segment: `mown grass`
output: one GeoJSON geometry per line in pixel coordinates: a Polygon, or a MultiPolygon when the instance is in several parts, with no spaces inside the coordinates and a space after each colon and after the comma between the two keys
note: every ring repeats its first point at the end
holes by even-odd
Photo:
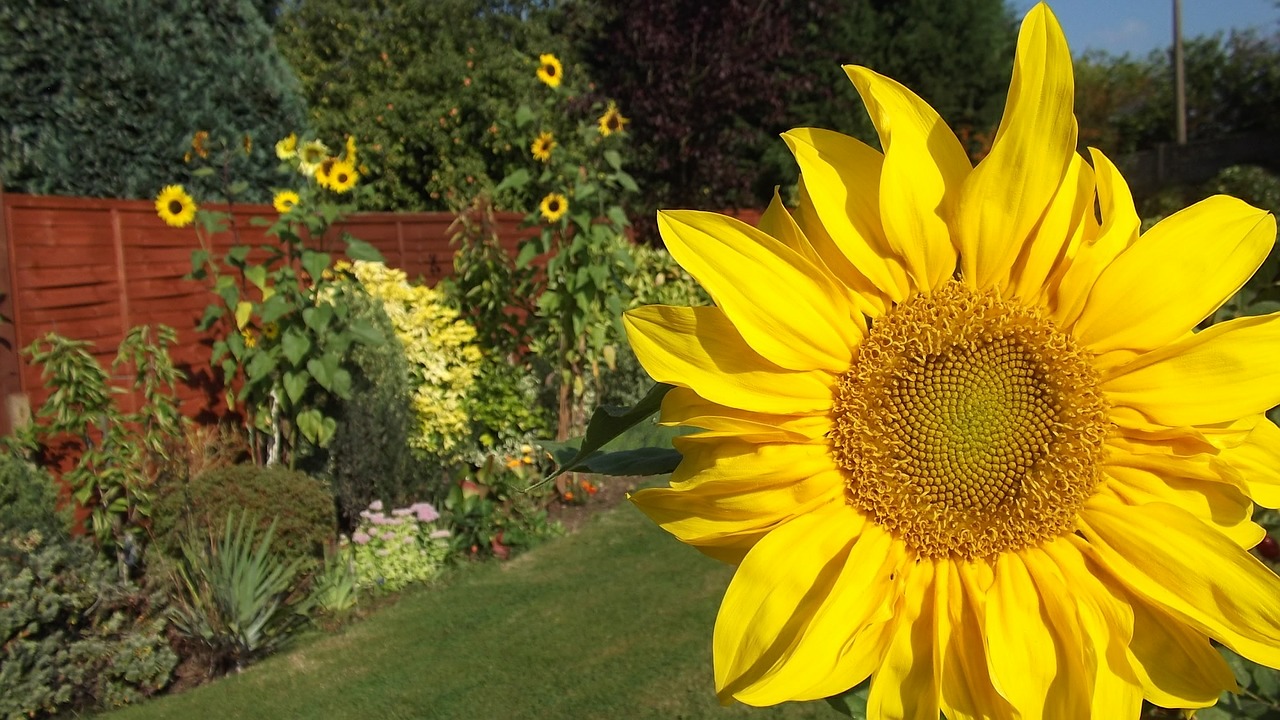
{"type": "Polygon", "coordinates": [[[109,716],[112,720],[152,718],[350,718],[388,720],[395,718],[730,718],[788,719],[837,717],[824,703],[791,705],[765,710],[720,707],[713,696],[710,645],[714,616],[732,571],[659,531],[628,503],[595,518],[578,533],[552,541],[508,563],[479,565],[461,570],[439,586],[411,593],[337,634],[308,639],[292,651],[266,660],[240,674],[180,695],[161,698],[109,716]]]}

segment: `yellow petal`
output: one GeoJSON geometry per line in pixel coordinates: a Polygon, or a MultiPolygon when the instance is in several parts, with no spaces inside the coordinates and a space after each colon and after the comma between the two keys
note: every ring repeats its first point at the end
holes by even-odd
{"type": "Polygon", "coordinates": [[[1044,4],[1035,6],[1025,17],[1019,34],[1011,85],[1001,123],[989,154],[976,167],[963,185],[955,228],[959,242],[962,276],[973,287],[1007,286],[1011,267],[1021,248],[1028,241],[1064,182],[1069,164],[1075,153],[1077,131],[1073,110],[1074,87],[1070,53],[1057,20],[1044,4]]]}
{"type": "Polygon", "coordinates": [[[845,70],[865,103],[884,149],[884,161],[880,176],[880,215],[888,245],[903,260],[918,289],[928,290],[939,286],[955,273],[957,255],[948,226],[963,183],[971,170],[967,155],[955,135],[931,107],[903,85],[864,67],[845,66],[845,70]]]}
{"type": "Polygon", "coordinates": [[[1236,485],[1225,482],[1206,460],[1200,465],[1186,460],[1170,458],[1161,463],[1156,457],[1119,455],[1112,453],[1110,464],[1103,470],[1107,479],[1101,490],[1107,492],[1130,505],[1139,506],[1154,502],[1176,505],[1226,535],[1242,548],[1251,548],[1257,544],[1265,533],[1259,526],[1251,521],[1252,503],[1236,485]]]}
{"type": "Polygon", "coordinates": [[[828,235],[852,266],[893,302],[904,300],[910,290],[905,269],[883,235],[879,208],[880,178],[883,156],[875,150],[855,139],[832,131],[803,128],[784,133],[782,137],[794,154],[815,213],[828,235]]]}
{"type": "Polygon", "coordinates": [[[803,175],[798,180],[797,189],[799,202],[792,216],[797,226],[822,260],[828,270],[849,292],[855,307],[871,318],[882,316],[892,304],[892,300],[865,275],[853,265],[827,231],[817,214],[803,175]]]}
{"type": "Polygon", "coordinates": [[[1280,508],[1280,428],[1270,421],[1264,419],[1255,426],[1242,445],[1220,450],[1219,460],[1238,472],[1247,487],[1249,496],[1258,504],[1270,508],[1280,508]]]}
{"type": "Polygon", "coordinates": [[[1187,512],[1170,504],[1152,503],[1135,509],[1102,494],[1092,497],[1080,513],[1081,528],[1097,556],[1118,581],[1142,597],[1250,659],[1274,668],[1280,665],[1280,578],[1221,534],[1203,525],[1187,512]]]}
{"type": "Polygon", "coordinates": [[[1039,553],[1029,560],[1016,553],[1005,553],[997,560],[994,584],[987,600],[985,627],[988,638],[988,663],[994,686],[1024,719],[1087,717],[1089,701],[1088,692],[1082,685],[1083,673],[1077,653],[1079,649],[1074,622],[1063,605],[1057,578],[1046,588],[1045,573],[1057,573],[1039,553]]]}
{"type": "Polygon", "coordinates": [[[1095,187],[1092,168],[1075,152],[1068,166],[1066,176],[1048,208],[1041,222],[1021,251],[1013,268],[1013,297],[1024,300],[1028,304],[1042,304],[1046,289],[1057,268],[1061,267],[1069,248],[1080,245],[1093,213],[1095,187]]]}
{"type": "Polygon", "coordinates": [[[1133,718],[1139,715],[1143,699],[1142,686],[1130,663],[1129,646],[1133,633],[1133,615],[1122,589],[1111,587],[1101,581],[1101,569],[1081,551],[1079,537],[1065,537],[1041,545],[1043,551],[1057,567],[1065,584],[1062,595],[1069,598],[1076,612],[1087,670],[1092,678],[1091,711],[1089,717],[1099,718],[1108,717],[1133,718]]]}
{"type": "Polygon", "coordinates": [[[935,601],[947,608],[947,612],[939,614],[939,643],[942,653],[941,704],[944,715],[950,720],[1002,720],[1015,718],[1013,708],[997,692],[991,682],[985,653],[986,637],[984,630],[985,591],[974,592],[969,586],[974,582],[964,576],[974,571],[973,563],[947,562],[948,580],[945,585],[939,583],[936,587],[946,590],[945,596],[939,592],[935,601]]]}
{"type": "Polygon", "coordinates": [[[668,391],[662,402],[661,424],[671,426],[684,426],[702,428],[707,432],[696,434],[699,438],[719,436],[749,439],[754,442],[825,442],[825,435],[831,427],[830,417],[823,415],[780,415],[757,413],[732,408],[706,400],[687,388],[677,387],[668,391]]]}
{"type": "Polygon", "coordinates": [[[1215,195],[1159,222],[1101,272],[1073,329],[1074,338],[1096,353],[1122,349],[1144,352],[1177,340],[1234,295],[1265,259],[1275,240],[1275,220],[1271,215],[1234,198],[1215,195]]]}
{"type": "Polygon", "coordinates": [[[904,571],[907,575],[900,608],[895,612],[896,626],[887,651],[880,667],[873,676],[867,702],[867,717],[872,718],[893,718],[925,720],[937,720],[940,712],[940,695],[941,657],[937,645],[937,605],[934,587],[935,567],[934,562],[923,561],[907,565],[904,571]]]}
{"type": "MultiPolygon", "coordinates": [[[[1064,270],[1052,303],[1054,320],[1062,327],[1070,327],[1082,311],[1099,274],[1122,252],[1137,240],[1140,227],[1140,220],[1126,182],[1114,164],[1100,151],[1090,148],[1093,161],[1098,203],[1102,214],[1102,225],[1095,233],[1087,227],[1081,244],[1069,249],[1069,263],[1064,270]]],[[[1086,218],[1086,223],[1095,222],[1091,209],[1086,218]]]]}
{"type": "Polygon", "coordinates": [[[858,525],[849,518],[856,513],[846,505],[788,523],[761,541],[740,567],[726,596],[717,621],[715,648],[718,685],[741,702],[761,707],[791,700],[819,699],[828,695],[813,695],[814,686],[834,684],[844,690],[861,683],[875,666],[864,662],[860,675],[851,675],[841,661],[849,653],[851,640],[869,626],[890,620],[895,598],[893,574],[902,560],[903,548],[887,533],[871,523],[863,525],[852,544],[836,552],[829,567],[830,585],[819,585],[815,578],[793,572],[789,559],[799,554],[828,554],[819,544],[841,537],[848,538],[858,525]],[[800,597],[813,595],[812,605],[800,597]]]}
{"type": "MultiPolygon", "coordinates": [[[[717,693],[724,702],[733,697],[773,700],[771,704],[787,700],[804,687],[780,684],[772,687],[770,681],[790,661],[793,650],[805,640],[806,626],[828,606],[865,519],[850,507],[843,504],[792,519],[765,536],[751,551],[735,573],[718,611],[713,638],[713,658],[717,693]]],[[[847,626],[839,637],[812,637],[807,640],[823,644],[825,652],[809,653],[815,656],[835,654],[856,628],[847,626]]]]}
{"type": "MultiPolygon", "coordinates": [[[[826,271],[831,277],[840,279],[842,275],[841,268],[851,269],[844,257],[839,257],[835,269],[818,251],[808,238],[798,223],[783,205],[776,187],[773,197],[757,224],[760,229],[795,251],[815,266],[826,271]]],[[[846,291],[850,305],[854,306],[853,321],[858,325],[860,333],[865,334],[867,330],[865,316],[883,314],[883,307],[864,298],[862,293],[873,288],[858,277],[859,287],[855,288],[843,282],[837,284],[846,291]]]]}
{"type": "Polygon", "coordinates": [[[1112,405],[1134,407],[1153,421],[1171,426],[1193,426],[1226,422],[1257,414],[1280,404],[1280,339],[1280,315],[1243,317],[1215,325],[1194,335],[1141,356],[1136,360],[1118,368],[1101,385],[1112,405]]]}
{"type": "Polygon", "coordinates": [[[852,309],[828,276],[790,248],[762,232],[735,219],[711,213],[691,211],[660,211],[658,221],[661,234],[673,258],[703,285],[749,346],[776,364],[792,370],[824,369],[841,373],[848,368],[853,347],[862,340],[858,327],[850,321],[852,309]]]}
{"type": "Polygon", "coordinates": [[[623,322],[632,348],[644,369],[657,381],[688,387],[702,397],[724,405],[757,412],[779,414],[826,412],[831,406],[834,376],[820,371],[798,372],[783,369],[763,358],[748,346],[731,323],[717,307],[690,308],[653,305],[634,309],[624,314],[623,322]]]}
{"type": "Polygon", "coordinates": [[[1234,675],[1220,653],[1211,645],[1208,638],[1144,600],[1139,599],[1132,601],[1133,637],[1130,646],[1130,664],[1137,675],[1145,696],[1152,702],[1163,707],[1178,708],[1206,707],[1215,704],[1222,692],[1237,690],[1234,675]]]}
{"type": "Polygon", "coordinates": [[[736,552],[749,549],[759,538],[781,523],[843,498],[844,480],[833,467],[827,451],[822,445],[759,444],[722,438],[700,439],[686,437],[675,440],[684,457],[673,474],[670,487],[642,489],[629,498],[656,523],[684,542],[695,546],[725,549],[727,560],[736,552]]]}

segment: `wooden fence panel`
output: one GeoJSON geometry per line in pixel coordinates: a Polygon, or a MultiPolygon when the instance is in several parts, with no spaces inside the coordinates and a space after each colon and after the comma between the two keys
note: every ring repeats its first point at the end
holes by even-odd
{"type": "MultiPolygon", "coordinates": [[[[152,201],[129,201],[0,194],[0,275],[8,284],[0,309],[14,321],[0,329],[0,339],[11,338],[12,349],[0,346],[0,390],[10,402],[0,403],[0,433],[8,433],[27,407],[38,408],[47,397],[38,368],[28,365],[17,351],[50,332],[95,343],[95,357],[108,366],[128,328],[142,324],[167,324],[178,332],[178,342],[171,355],[189,379],[179,393],[185,415],[211,421],[222,414],[221,387],[208,363],[212,338],[194,328],[213,296],[207,285],[182,279],[190,269],[190,253],[199,247],[194,229],[167,227],[156,215],[152,201]]],[[[390,265],[432,285],[452,272],[451,227],[455,217],[448,213],[365,213],[348,218],[342,229],[380,249],[390,265]]],[[[275,218],[275,211],[265,204],[235,207],[235,227],[240,243],[258,245],[269,241],[262,228],[249,223],[251,217],[275,218]]],[[[530,231],[517,229],[522,216],[514,213],[498,214],[500,240],[511,252],[530,231]]],[[[210,239],[213,250],[220,255],[237,242],[237,236],[228,230],[210,239]]],[[[121,397],[124,408],[133,409],[141,398],[121,397]]],[[[331,239],[327,251],[339,255],[331,239]]]]}

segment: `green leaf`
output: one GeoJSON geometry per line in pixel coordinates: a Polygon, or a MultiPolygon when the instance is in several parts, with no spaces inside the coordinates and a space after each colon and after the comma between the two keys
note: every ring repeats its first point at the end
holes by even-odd
{"type": "MultiPolygon", "coordinates": [[[[332,354],[327,354],[319,358],[313,358],[307,362],[307,368],[315,379],[325,390],[337,394],[336,386],[337,376],[340,370],[340,360],[332,354]]],[[[350,378],[348,376],[347,380],[349,385],[350,378]]]]}
{"type": "MultiPolygon", "coordinates": [[[[841,694],[826,698],[827,703],[836,711],[855,720],[866,720],[866,706],[871,682],[867,681],[841,694]]],[[[1197,718],[1201,717],[1198,712],[1197,718]]]]}
{"type": "Polygon", "coordinates": [[[549,481],[566,472],[578,470],[581,463],[598,451],[606,444],[640,422],[659,411],[663,397],[673,386],[661,383],[653,386],[644,397],[633,408],[623,408],[608,406],[601,406],[593,413],[576,453],[562,461],[556,458],[560,467],[543,481],[549,481]]]}
{"type": "Polygon", "coordinates": [[[612,223],[615,230],[620,230],[630,225],[629,221],[624,210],[618,206],[611,206],[606,213],[607,216],[612,223]]]}
{"type": "Polygon", "coordinates": [[[332,381],[332,392],[342,399],[349,399],[352,382],[351,374],[346,369],[338,368],[334,373],[332,381]]]}
{"type": "Polygon", "coordinates": [[[253,303],[246,301],[241,301],[236,304],[234,314],[237,328],[243,330],[248,323],[251,317],[253,309],[253,303]]]}
{"type": "Polygon", "coordinates": [[[331,258],[327,253],[320,252],[304,249],[301,256],[301,263],[303,268],[314,281],[320,279],[324,270],[328,268],[331,258]]]}
{"type": "Polygon", "coordinates": [[[239,195],[244,193],[249,187],[249,183],[243,179],[238,181],[234,182],[228,187],[228,193],[232,195],[239,195]]]}
{"type": "Polygon", "coordinates": [[[237,267],[243,267],[251,248],[245,245],[238,245],[229,249],[227,255],[227,262],[237,267]]]}
{"type": "Polygon", "coordinates": [[[359,261],[385,263],[385,259],[381,252],[374,246],[364,241],[349,235],[345,236],[346,244],[346,254],[349,259],[353,261],[359,261]]]}
{"type": "Polygon", "coordinates": [[[625,189],[632,192],[637,192],[639,189],[633,178],[628,174],[622,171],[618,171],[615,178],[619,185],[625,189]]]}
{"type": "Polygon", "coordinates": [[[292,305],[280,294],[274,294],[263,302],[259,308],[260,317],[264,323],[276,321],[287,313],[292,309],[292,305]]]}
{"type": "Polygon", "coordinates": [[[201,331],[209,330],[224,314],[223,308],[217,305],[212,304],[207,306],[202,317],[197,325],[197,329],[201,331]]]}
{"type": "Polygon", "coordinates": [[[322,335],[327,331],[333,315],[333,311],[331,306],[322,304],[316,307],[307,308],[303,310],[303,319],[305,325],[318,335],[322,335]]]}
{"type": "Polygon", "coordinates": [[[297,424],[304,437],[310,442],[319,447],[326,447],[331,440],[336,431],[336,422],[333,418],[325,416],[318,410],[311,409],[299,413],[297,417],[297,424]]]}
{"type": "Polygon", "coordinates": [[[524,242],[521,246],[515,261],[515,267],[520,268],[527,267],[531,261],[539,255],[539,248],[533,242],[524,242]]]}
{"type": "Polygon", "coordinates": [[[192,172],[192,177],[208,177],[215,174],[214,168],[206,166],[198,168],[192,172]]]}
{"type": "Polygon", "coordinates": [[[281,345],[283,353],[293,366],[299,366],[311,348],[311,341],[306,335],[294,328],[289,328],[282,334],[281,345]]]}
{"type": "Polygon", "coordinates": [[[204,273],[204,266],[208,261],[210,256],[208,251],[203,249],[192,251],[191,260],[192,276],[204,273]]]}
{"type": "Polygon", "coordinates": [[[619,152],[611,149],[612,150],[607,150],[602,154],[607,164],[616,171],[620,171],[622,166],[622,158],[619,152]]]}
{"type": "Polygon", "coordinates": [[[256,265],[245,268],[244,273],[246,278],[256,287],[260,290],[265,290],[266,284],[266,276],[267,272],[265,267],[261,265],[256,265]]]}
{"type": "Polygon", "coordinates": [[[383,343],[386,339],[381,331],[366,319],[361,318],[353,321],[348,330],[354,340],[366,345],[375,346],[383,343]]]}
{"type": "Polygon", "coordinates": [[[519,189],[525,186],[530,180],[530,175],[527,169],[521,168],[504,177],[502,181],[494,188],[494,194],[507,189],[519,189]]]}
{"type": "Polygon", "coordinates": [[[300,371],[298,372],[284,372],[283,385],[290,402],[295,405],[299,404],[305,393],[311,377],[306,371],[300,371]]]}
{"type": "Polygon", "coordinates": [[[594,182],[583,182],[576,185],[574,196],[575,201],[582,201],[596,194],[598,187],[594,182]]]}
{"type": "Polygon", "coordinates": [[[673,472],[683,457],[679,452],[671,448],[656,448],[652,447],[621,451],[606,452],[598,450],[579,460],[574,461],[580,451],[575,442],[556,443],[547,441],[537,443],[551,454],[558,464],[573,462],[572,471],[621,476],[644,476],[666,474],[673,472]]]}
{"type": "Polygon", "coordinates": [[[523,127],[534,121],[534,115],[531,109],[525,104],[521,104],[517,109],[515,115],[515,122],[518,127],[523,127]]]}
{"type": "Polygon", "coordinates": [[[257,381],[267,376],[275,370],[276,364],[275,360],[270,353],[264,352],[256,352],[253,356],[246,368],[246,375],[250,381],[257,381]]]}

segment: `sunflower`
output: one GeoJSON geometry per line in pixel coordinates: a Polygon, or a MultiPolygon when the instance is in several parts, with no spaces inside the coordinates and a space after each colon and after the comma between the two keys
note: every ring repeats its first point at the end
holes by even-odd
{"type": "Polygon", "coordinates": [[[1236,682],[1211,639],[1258,663],[1280,668],[1280,579],[1246,551],[1263,537],[1251,505],[1280,506],[1280,429],[1262,414],[1280,401],[1280,315],[1240,318],[1194,332],[1259,267],[1275,240],[1275,218],[1232,197],[1214,196],[1162,221],[1143,235],[1125,179],[1101,152],[1078,155],[1070,53],[1055,17],[1041,4],[1022,22],[1008,102],[991,151],[975,168],[938,114],[907,88],[864,67],[846,67],[877,128],[884,153],[835,132],[801,128],[784,135],[801,168],[799,204],[792,214],[775,198],[756,228],[710,212],[664,212],[658,221],[667,249],[713,296],[714,307],[644,306],[625,315],[629,341],[646,371],[672,387],[662,403],[662,422],[702,429],[675,440],[684,457],[667,488],[641,489],[631,500],[674,536],[736,567],[713,629],[714,677],[719,697],[758,706],[833,696],[870,678],[869,718],[1138,718],[1143,698],[1165,707],[1207,707],[1236,682]]]}
{"type": "Polygon", "coordinates": [[[344,159],[353,166],[358,165],[358,155],[355,137],[347,134],[345,144],[345,155],[344,159]]]}
{"type": "Polygon", "coordinates": [[[610,102],[604,114],[599,118],[598,123],[599,132],[602,136],[607,137],[615,133],[622,133],[625,129],[625,125],[631,121],[622,115],[614,102],[610,102]]]}
{"type": "Polygon", "coordinates": [[[297,143],[298,139],[296,133],[291,133],[276,143],[275,150],[277,157],[282,160],[290,159],[297,156],[297,143]]]}
{"type": "Polygon", "coordinates": [[[537,160],[544,163],[549,161],[553,150],[557,144],[551,132],[542,132],[534,141],[531,146],[532,156],[537,160]]]}
{"type": "Polygon", "coordinates": [[[155,203],[156,210],[160,218],[169,226],[180,228],[190,225],[195,218],[197,207],[194,201],[181,185],[170,185],[163,188],[157,196],[155,203]]]}
{"type": "Polygon", "coordinates": [[[289,212],[300,202],[300,198],[298,194],[291,190],[282,190],[275,194],[272,201],[274,209],[281,214],[285,214],[289,212]]]}
{"type": "Polygon", "coordinates": [[[207,143],[210,135],[208,131],[198,130],[193,135],[191,143],[191,148],[197,155],[203,159],[207,159],[209,154],[207,143]]]}
{"type": "Polygon", "coordinates": [[[563,70],[560,60],[553,54],[541,54],[539,58],[539,67],[537,71],[537,77],[544,83],[553,88],[558,87],[562,80],[563,70]]]}
{"type": "Polygon", "coordinates": [[[324,178],[317,170],[317,178],[324,186],[337,193],[345,193],[351,190],[356,184],[359,178],[359,174],[351,162],[345,160],[334,160],[330,162],[326,160],[324,178]]]}
{"type": "Polygon", "coordinates": [[[568,207],[568,200],[562,193],[549,193],[542,200],[540,204],[540,211],[544,219],[549,223],[555,223],[566,214],[568,207]]]}
{"type": "Polygon", "coordinates": [[[298,152],[299,165],[298,169],[301,174],[308,176],[313,176],[318,168],[329,156],[329,148],[322,142],[318,140],[312,140],[304,144],[298,152]]]}
{"type": "Polygon", "coordinates": [[[266,322],[262,328],[262,336],[268,341],[273,341],[279,336],[280,330],[278,324],[274,322],[266,322]]]}

